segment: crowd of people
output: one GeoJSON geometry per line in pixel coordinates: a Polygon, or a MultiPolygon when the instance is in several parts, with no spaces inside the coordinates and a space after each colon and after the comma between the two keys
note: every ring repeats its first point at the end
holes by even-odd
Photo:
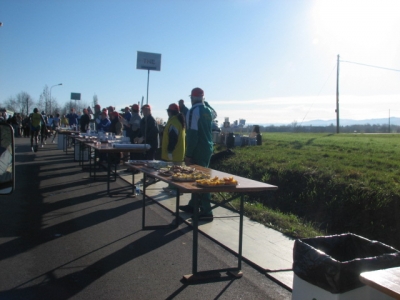
{"type": "MultiPolygon", "coordinates": [[[[13,126],[16,137],[30,137],[32,151],[37,151],[40,144],[41,148],[51,136],[53,144],[59,127],[68,127],[85,133],[92,128],[98,132],[108,132],[117,135],[124,135],[129,138],[131,143],[146,144],[151,146],[143,155],[136,153],[130,153],[130,160],[137,160],[142,159],[149,160],[160,159],[175,163],[196,164],[204,167],[208,167],[213,151],[212,130],[212,123],[216,116],[214,109],[204,100],[204,91],[200,88],[194,88],[190,93],[191,109],[185,106],[184,100],[169,104],[167,109],[168,119],[162,131],[152,115],[151,105],[146,104],[141,107],[137,104],[125,108],[123,113],[118,113],[113,106],[101,109],[99,104],[95,105],[93,113],[90,108],[85,108],[79,116],[72,107],[68,114],[60,116],[59,114],[47,116],[44,112],[39,113],[36,107],[29,116],[23,118],[17,113],[5,120],[13,126]]],[[[210,202],[210,194],[203,194],[199,196],[200,220],[212,221],[213,217],[210,202]]],[[[181,210],[192,213],[194,212],[194,198],[192,198],[187,206],[180,206],[181,210]]],[[[177,192],[172,185],[163,190],[172,194],[177,192]]]]}

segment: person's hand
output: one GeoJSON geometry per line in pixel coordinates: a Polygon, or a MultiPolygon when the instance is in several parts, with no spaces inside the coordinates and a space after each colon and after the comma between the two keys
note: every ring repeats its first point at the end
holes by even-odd
{"type": "Polygon", "coordinates": [[[170,161],[174,160],[173,159],[172,153],[168,153],[168,160],[170,161]]]}
{"type": "Polygon", "coordinates": [[[134,143],[138,143],[138,138],[136,138],[138,137],[134,138],[134,143]]]}

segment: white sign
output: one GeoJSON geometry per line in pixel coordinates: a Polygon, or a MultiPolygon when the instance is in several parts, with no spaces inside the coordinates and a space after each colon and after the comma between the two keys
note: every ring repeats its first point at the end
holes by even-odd
{"type": "Polygon", "coordinates": [[[161,67],[161,54],[152,53],[137,51],[137,69],[142,69],[149,70],[160,71],[161,67]]]}

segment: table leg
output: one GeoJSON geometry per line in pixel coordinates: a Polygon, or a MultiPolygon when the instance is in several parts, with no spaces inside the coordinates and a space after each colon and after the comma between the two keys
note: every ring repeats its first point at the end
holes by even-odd
{"type": "Polygon", "coordinates": [[[95,148],[94,152],[95,150],[94,163],[94,167],[93,171],[94,175],[93,174],[94,180],[95,182],[96,178],[96,168],[98,167],[97,164],[97,160],[98,152],[95,148]]]}
{"type": "Polygon", "coordinates": [[[176,212],[175,210],[176,220],[175,218],[176,227],[180,226],[179,225],[179,213],[180,197],[180,191],[178,187],[177,191],[176,202],[176,212]]]}
{"type": "Polygon", "coordinates": [[[143,185],[142,203],[142,229],[146,228],[145,227],[145,206],[146,190],[146,185],[145,183],[147,178],[146,173],[143,173],[143,182],[142,187],[143,185]]]}
{"type": "Polygon", "coordinates": [[[107,154],[107,192],[109,195],[110,191],[110,182],[111,178],[110,180],[111,175],[110,168],[110,156],[111,155],[107,154]]]}
{"type": "Polygon", "coordinates": [[[199,198],[197,194],[191,194],[195,196],[194,207],[194,213],[192,218],[193,228],[193,240],[192,261],[192,274],[196,275],[197,271],[197,267],[198,249],[198,220],[199,202],[199,198]]]}
{"type": "Polygon", "coordinates": [[[89,177],[93,176],[92,175],[92,154],[91,156],[92,152],[92,148],[90,146],[89,149],[89,177]]]}
{"type": "Polygon", "coordinates": [[[131,169],[132,175],[132,193],[133,197],[136,197],[137,194],[136,193],[135,175],[135,169],[131,169]]]}

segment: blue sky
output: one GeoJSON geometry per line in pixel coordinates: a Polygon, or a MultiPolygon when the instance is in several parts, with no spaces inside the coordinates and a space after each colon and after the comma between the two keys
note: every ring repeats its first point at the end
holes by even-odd
{"type": "MultiPolygon", "coordinates": [[[[22,91],[28,92],[36,102],[46,85],[64,84],[52,89],[52,95],[61,104],[69,101],[71,92],[81,93],[83,102],[90,104],[95,93],[102,107],[112,105],[120,108],[139,102],[147,92],[147,71],[136,69],[137,50],[162,54],[161,71],[150,71],[149,100],[155,117],[167,119],[166,110],[169,104],[182,99],[190,106],[189,93],[195,86],[204,89],[206,99],[217,110],[220,122],[227,116],[232,121],[243,117],[249,123],[287,123],[321,119],[336,119],[336,60],[339,53],[341,60],[400,70],[400,0],[328,0],[324,1],[300,0],[197,0],[165,0],[155,1],[116,0],[112,1],[96,0],[0,0],[0,22],[4,23],[0,30],[0,103],[22,91]]],[[[359,119],[388,117],[389,109],[391,116],[400,116],[400,72],[368,67],[346,62],[340,62],[340,118],[359,119]]]]}

